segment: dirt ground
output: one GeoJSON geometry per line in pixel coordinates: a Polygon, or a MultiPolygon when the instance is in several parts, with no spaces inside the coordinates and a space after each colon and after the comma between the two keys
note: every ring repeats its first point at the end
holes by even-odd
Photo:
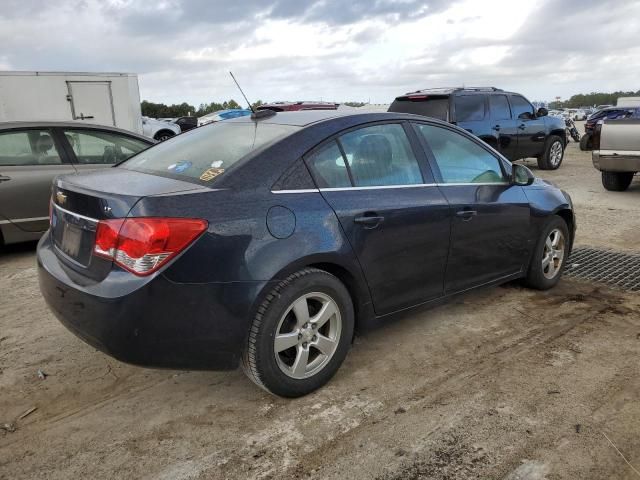
{"type": "MultiPolygon", "coordinates": [[[[568,279],[549,292],[530,291],[513,284],[472,293],[442,307],[416,312],[357,339],[344,365],[328,386],[304,398],[291,401],[270,396],[250,383],[241,372],[185,372],[148,370],[119,363],[74,338],[47,310],[37,288],[33,245],[10,248],[0,258],[0,427],[0,450],[0,478],[94,479],[119,478],[177,479],[259,478],[402,479],[639,479],[622,455],[640,471],[640,297],[568,279]],[[38,409],[21,419],[17,418],[34,407],[38,409]],[[48,376],[39,379],[38,369],[48,376]]],[[[588,155],[571,144],[561,170],[536,173],[561,185],[574,197],[579,225],[577,244],[640,251],[640,179],[625,193],[605,192],[588,155]]]]}

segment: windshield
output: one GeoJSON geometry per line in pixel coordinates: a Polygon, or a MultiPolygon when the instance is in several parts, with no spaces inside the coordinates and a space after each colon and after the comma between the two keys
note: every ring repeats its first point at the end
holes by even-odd
{"type": "Polygon", "coordinates": [[[220,122],[195,129],[156,145],[119,165],[122,168],[208,184],[248,154],[253,151],[293,133],[298,127],[287,125],[269,124],[254,122],[220,122]]]}

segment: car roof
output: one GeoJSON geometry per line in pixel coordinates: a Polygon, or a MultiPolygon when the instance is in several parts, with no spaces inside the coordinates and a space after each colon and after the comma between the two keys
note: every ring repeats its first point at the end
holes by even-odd
{"type": "Polygon", "coordinates": [[[53,128],[57,127],[62,128],[84,129],[95,130],[100,130],[118,133],[144,140],[151,144],[155,143],[152,139],[131,131],[110,126],[75,122],[71,121],[14,121],[12,122],[0,122],[0,131],[7,130],[23,129],[46,128],[53,128]]]}
{"type": "Polygon", "coordinates": [[[303,127],[313,124],[334,119],[350,117],[360,117],[361,122],[374,121],[378,121],[388,119],[425,119],[422,116],[409,114],[389,112],[361,112],[355,113],[349,110],[344,111],[336,110],[302,110],[298,111],[274,112],[271,116],[263,118],[255,119],[250,116],[241,117],[225,120],[225,122],[233,122],[237,123],[256,122],[270,124],[276,124],[303,127]]]}
{"type": "Polygon", "coordinates": [[[489,93],[493,92],[510,93],[514,92],[507,92],[501,89],[494,87],[439,87],[435,88],[427,88],[405,93],[398,98],[409,96],[422,94],[441,95],[450,95],[457,92],[470,93],[489,93]]]}

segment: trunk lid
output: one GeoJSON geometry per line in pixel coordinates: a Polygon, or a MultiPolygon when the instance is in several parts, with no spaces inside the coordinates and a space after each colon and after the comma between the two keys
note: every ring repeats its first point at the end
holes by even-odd
{"type": "Polygon", "coordinates": [[[51,213],[51,227],[50,234],[56,249],[56,254],[70,266],[88,276],[97,279],[103,278],[111,268],[111,261],[93,255],[97,225],[100,220],[126,217],[137,202],[144,197],[174,194],[196,191],[211,191],[211,189],[189,182],[118,168],[113,168],[106,170],[58,177],[53,183],[51,213]]]}

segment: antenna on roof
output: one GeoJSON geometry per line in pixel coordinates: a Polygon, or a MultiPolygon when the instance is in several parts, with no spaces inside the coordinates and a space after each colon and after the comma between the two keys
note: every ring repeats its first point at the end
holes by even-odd
{"type": "Polygon", "coordinates": [[[256,119],[269,117],[275,114],[275,112],[271,110],[262,110],[256,111],[251,104],[231,71],[229,72],[234,82],[240,91],[242,95],[247,103],[252,113],[251,118],[256,119]]]}

